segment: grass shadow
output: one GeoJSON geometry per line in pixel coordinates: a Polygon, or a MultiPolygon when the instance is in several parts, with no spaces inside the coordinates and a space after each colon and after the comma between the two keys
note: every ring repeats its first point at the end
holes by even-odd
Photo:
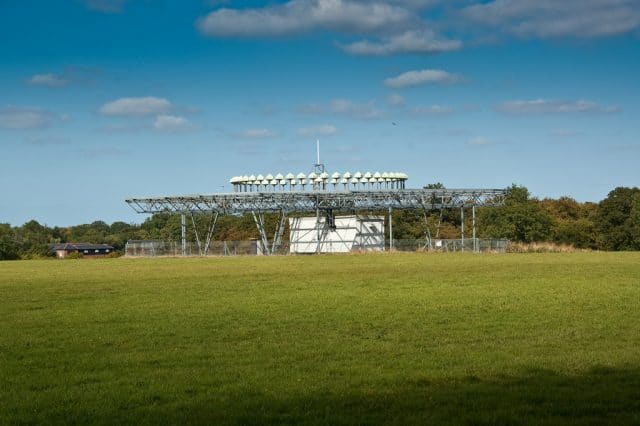
{"type": "Polygon", "coordinates": [[[44,419],[76,423],[209,424],[346,424],[444,424],[495,425],[526,424],[565,425],[640,424],[640,370],[636,368],[620,369],[600,367],[581,375],[569,376],[546,370],[532,369],[515,376],[506,376],[488,379],[471,376],[445,381],[431,380],[425,377],[404,382],[369,388],[341,389],[335,386],[331,391],[274,397],[257,390],[248,390],[232,395],[221,395],[213,390],[209,395],[195,395],[191,398],[170,401],[162,398],[149,401],[149,405],[125,410],[116,408],[100,417],[94,417],[85,412],[68,412],[66,417],[44,419]]]}

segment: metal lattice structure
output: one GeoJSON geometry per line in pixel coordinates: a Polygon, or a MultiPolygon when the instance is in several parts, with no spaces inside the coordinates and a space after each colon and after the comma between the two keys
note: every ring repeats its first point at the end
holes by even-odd
{"type": "MultiPolygon", "coordinates": [[[[196,230],[196,239],[202,255],[207,254],[218,215],[237,215],[252,214],[260,235],[260,251],[265,254],[271,254],[276,252],[282,241],[287,215],[293,213],[314,213],[318,219],[318,223],[328,224],[337,212],[349,213],[389,211],[389,223],[390,247],[393,248],[392,225],[392,210],[417,210],[425,213],[431,210],[460,209],[462,220],[462,238],[464,242],[464,208],[472,208],[474,251],[476,238],[475,208],[482,206],[495,206],[503,204],[506,192],[504,189],[373,189],[363,190],[325,191],[321,190],[307,191],[279,191],[221,193],[205,195],[193,195],[126,199],[126,201],[137,213],[166,213],[182,215],[183,255],[186,242],[185,235],[186,215],[190,215],[195,228],[194,214],[210,214],[211,220],[203,246],[196,230]],[[274,213],[279,215],[278,225],[270,245],[266,232],[264,214],[274,213]],[[324,221],[319,220],[321,215],[329,219],[324,221]]],[[[319,228],[319,233],[324,231],[319,228]]]]}
{"type": "Polygon", "coordinates": [[[307,213],[328,210],[336,212],[371,211],[393,209],[399,210],[413,209],[426,210],[480,206],[493,206],[502,204],[504,200],[505,190],[501,189],[405,189],[398,190],[333,191],[329,192],[321,191],[225,193],[202,195],[138,198],[127,199],[126,201],[137,213],[211,213],[240,215],[258,212],[267,213],[294,212],[307,213]]]}

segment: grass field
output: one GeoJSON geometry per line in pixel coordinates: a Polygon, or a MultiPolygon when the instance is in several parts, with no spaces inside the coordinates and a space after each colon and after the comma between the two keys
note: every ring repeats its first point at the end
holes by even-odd
{"type": "Polygon", "coordinates": [[[0,423],[138,423],[147,424],[294,423],[497,424],[520,423],[551,424],[640,424],[640,253],[575,253],[567,254],[448,255],[418,254],[172,259],[131,259],[0,262],[0,423]]]}

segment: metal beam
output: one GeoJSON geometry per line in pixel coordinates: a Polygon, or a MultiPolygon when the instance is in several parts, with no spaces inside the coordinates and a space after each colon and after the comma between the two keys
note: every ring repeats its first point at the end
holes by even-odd
{"type": "Polygon", "coordinates": [[[271,250],[271,254],[275,254],[279,248],[281,243],[284,232],[286,221],[286,212],[281,210],[280,214],[280,218],[275,232],[271,250]]]}
{"type": "Polygon", "coordinates": [[[212,215],[211,219],[209,223],[206,239],[204,251],[204,256],[208,255],[208,253],[210,246],[211,240],[215,229],[215,225],[216,225],[219,213],[217,212],[213,212],[212,215]]]}
{"type": "Polygon", "coordinates": [[[389,241],[390,239],[389,246],[389,252],[393,251],[393,226],[392,211],[392,207],[389,207],[388,215],[389,219],[389,241]]]}
{"type": "Polygon", "coordinates": [[[268,239],[266,234],[266,230],[264,220],[264,213],[259,211],[256,215],[256,211],[251,211],[252,216],[253,214],[254,221],[258,229],[260,237],[261,253],[264,255],[270,255],[270,250],[268,244],[268,239]]]}
{"type": "Polygon", "coordinates": [[[461,206],[461,211],[460,209],[461,215],[461,251],[464,252],[465,236],[464,217],[464,206],[461,206]]]}
{"type": "Polygon", "coordinates": [[[181,248],[182,256],[186,256],[186,218],[184,213],[182,213],[181,216],[181,248]]]}
{"type": "Polygon", "coordinates": [[[472,206],[472,213],[473,241],[473,250],[474,252],[478,252],[478,244],[476,236],[476,213],[475,206],[472,206]]]}
{"type": "Polygon", "coordinates": [[[191,219],[198,249],[199,256],[203,256],[203,252],[198,232],[198,228],[196,224],[195,218],[193,212],[190,212],[191,219]]]}
{"type": "Polygon", "coordinates": [[[357,210],[387,210],[391,208],[399,210],[424,209],[428,210],[480,206],[495,206],[503,204],[506,190],[502,189],[394,189],[390,190],[346,191],[313,191],[226,193],[202,195],[138,198],[127,199],[126,201],[137,213],[191,213],[248,214],[253,212],[268,213],[290,212],[315,213],[319,211],[350,212],[357,210]]]}

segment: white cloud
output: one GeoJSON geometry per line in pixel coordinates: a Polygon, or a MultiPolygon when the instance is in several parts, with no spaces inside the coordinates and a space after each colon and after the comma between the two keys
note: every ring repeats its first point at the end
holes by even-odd
{"type": "Polygon", "coordinates": [[[392,78],[387,78],[384,82],[386,86],[394,88],[399,88],[415,86],[427,84],[454,84],[462,81],[462,77],[445,71],[433,69],[428,69],[424,70],[409,71],[392,78]]]}
{"type": "Polygon", "coordinates": [[[439,3],[443,3],[447,0],[387,0],[387,3],[400,5],[400,6],[412,9],[416,9],[419,10],[424,8],[428,6],[432,6],[439,3]]]}
{"type": "Polygon", "coordinates": [[[428,106],[418,106],[411,109],[411,114],[415,116],[441,115],[453,113],[453,108],[447,106],[437,105],[430,105],[428,106]]]}
{"type": "Polygon", "coordinates": [[[532,100],[517,100],[505,102],[497,106],[497,110],[504,113],[511,114],[551,114],[574,113],[582,113],[586,112],[595,113],[610,113],[618,111],[618,107],[612,106],[603,106],[591,101],[584,100],[568,101],[536,99],[532,100]]]}
{"type": "Polygon", "coordinates": [[[329,151],[341,154],[350,154],[357,153],[362,151],[362,148],[358,146],[350,145],[341,145],[334,147],[329,151]]]}
{"type": "Polygon", "coordinates": [[[352,118],[369,120],[382,118],[384,114],[382,111],[376,108],[373,102],[363,103],[358,103],[345,99],[337,99],[325,104],[308,104],[299,108],[299,111],[308,114],[329,114],[345,116],[352,118]]]}
{"type": "Polygon", "coordinates": [[[632,152],[639,151],[640,153],[640,145],[636,144],[614,144],[616,145],[611,145],[609,149],[610,151],[619,152],[624,152],[628,151],[632,152]]]}
{"type": "Polygon", "coordinates": [[[263,157],[269,154],[268,145],[265,141],[254,140],[252,141],[245,141],[238,143],[233,146],[237,153],[243,156],[250,157],[263,157]]]}
{"type": "MultiPolygon", "coordinates": [[[[633,0],[469,0],[462,1],[423,0],[284,0],[277,2],[273,1],[262,7],[227,6],[218,8],[197,20],[196,25],[202,34],[214,37],[282,37],[321,31],[362,36],[354,41],[336,44],[347,53],[357,55],[427,54],[458,50],[463,47],[462,38],[468,39],[467,44],[500,37],[549,38],[567,37],[580,38],[604,37],[637,32],[640,28],[640,2],[633,0]]],[[[85,0],[100,4],[109,0],[85,0]]]]}
{"type": "Polygon", "coordinates": [[[317,126],[298,129],[298,136],[304,137],[315,138],[321,136],[329,136],[333,135],[338,132],[335,126],[327,124],[317,126]]]}
{"type": "Polygon", "coordinates": [[[153,125],[155,130],[163,132],[167,132],[171,133],[176,132],[182,132],[187,131],[194,130],[195,126],[187,119],[183,117],[170,115],[161,115],[157,116],[153,125]]]}
{"type": "Polygon", "coordinates": [[[68,66],[60,73],[45,73],[35,74],[25,80],[26,84],[34,86],[61,87],[74,83],[80,83],[89,84],[95,82],[102,72],[99,68],[79,66],[68,66]]]}
{"type": "Polygon", "coordinates": [[[224,7],[213,11],[197,20],[196,25],[202,34],[214,37],[283,37],[318,31],[330,31],[342,34],[368,36],[374,40],[361,40],[346,44],[338,44],[345,52],[355,55],[384,55],[408,53],[419,54],[431,54],[456,50],[462,47],[462,41],[449,39],[436,34],[436,27],[422,18],[423,10],[445,2],[440,0],[287,0],[262,7],[236,8],[224,7]]]}
{"type": "Polygon", "coordinates": [[[52,145],[52,146],[69,144],[70,140],[68,138],[48,135],[43,136],[38,136],[36,137],[32,136],[25,138],[25,143],[32,145],[41,146],[52,145]]]}
{"type": "Polygon", "coordinates": [[[414,14],[405,8],[382,1],[365,2],[354,0],[291,0],[281,4],[272,5],[261,8],[238,9],[220,8],[199,19],[196,25],[203,34],[211,36],[240,37],[284,36],[319,30],[331,30],[352,33],[363,33],[384,30],[404,25],[416,18],[414,14]]]}
{"type": "Polygon", "coordinates": [[[118,13],[122,11],[122,6],[129,0],[83,0],[87,8],[98,11],[104,13],[118,13]]]}
{"type": "Polygon", "coordinates": [[[135,116],[154,115],[164,113],[172,108],[172,104],[167,100],[163,98],[153,97],[130,97],[126,98],[121,98],[111,102],[106,103],[101,107],[100,111],[103,115],[116,116],[135,116]]]}
{"type": "Polygon", "coordinates": [[[389,105],[396,108],[402,108],[406,106],[406,103],[403,97],[397,93],[393,93],[388,96],[386,100],[388,105],[389,105]]]}
{"type": "Polygon", "coordinates": [[[149,130],[149,126],[142,123],[136,122],[137,123],[115,124],[111,124],[98,127],[97,129],[99,132],[111,135],[118,134],[127,134],[138,133],[143,132],[149,130]]]}
{"type": "Polygon", "coordinates": [[[494,147],[508,145],[510,145],[512,142],[507,139],[501,139],[487,138],[483,136],[476,136],[468,139],[465,146],[477,148],[494,147]]]}
{"type": "Polygon", "coordinates": [[[26,82],[31,85],[38,85],[50,87],[59,87],[67,85],[69,82],[69,80],[57,75],[50,73],[46,74],[36,74],[31,77],[26,82]]]}
{"type": "Polygon", "coordinates": [[[475,146],[477,147],[482,146],[486,146],[491,144],[491,140],[490,142],[487,138],[481,137],[473,137],[468,140],[467,143],[468,146],[475,146]]]}
{"type": "Polygon", "coordinates": [[[640,28],[640,3],[636,0],[495,0],[485,3],[479,3],[464,8],[461,12],[462,17],[478,25],[500,30],[522,37],[535,37],[542,38],[565,37],[581,38],[610,36],[629,32],[640,28]]]}
{"type": "Polygon", "coordinates": [[[276,133],[268,129],[264,128],[256,128],[252,129],[248,129],[240,133],[240,137],[251,139],[263,139],[275,137],[276,133]]]}
{"type": "Polygon", "coordinates": [[[116,147],[98,147],[96,148],[84,148],[77,150],[78,153],[88,158],[118,157],[126,156],[132,153],[127,150],[116,147]]]}
{"type": "Polygon", "coordinates": [[[35,108],[27,108],[8,106],[9,107],[0,108],[0,128],[21,130],[30,129],[37,129],[46,127],[50,125],[54,117],[50,112],[35,108]]]}
{"type": "Polygon", "coordinates": [[[383,38],[381,42],[371,42],[367,40],[359,41],[346,45],[341,48],[348,53],[355,55],[385,55],[406,53],[423,54],[431,54],[451,51],[460,49],[462,46],[462,42],[455,40],[439,39],[433,31],[423,30],[411,30],[383,38]]]}
{"type": "Polygon", "coordinates": [[[568,129],[559,128],[561,129],[554,129],[550,132],[551,136],[558,137],[571,137],[576,136],[580,133],[574,130],[568,129]]]}

